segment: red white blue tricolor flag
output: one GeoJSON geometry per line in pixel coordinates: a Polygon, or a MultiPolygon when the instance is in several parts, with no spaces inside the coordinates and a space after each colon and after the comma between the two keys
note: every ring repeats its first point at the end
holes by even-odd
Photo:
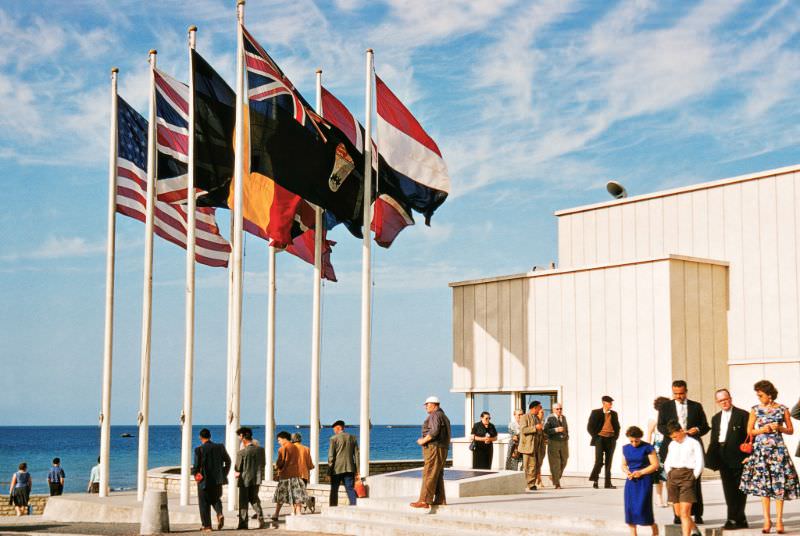
{"type": "MultiPolygon", "coordinates": [[[[147,202],[147,141],[148,121],[120,97],[118,97],[117,145],[118,151],[116,200],[117,212],[138,220],[144,222],[147,202]]],[[[231,248],[229,244],[220,234],[216,222],[213,208],[199,207],[196,214],[196,246],[195,257],[197,262],[210,266],[227,266],[231,248]]],[[[187,212],[181,204],[169,203],[157,199],[154,209],[154,231],[158,236],[186,249],[187,237],[187,212]]]]}
{"type": "Polygon", "coordinates": [[[376,89],[378,147],[380,155],[392,172],[392,180],[413,208],[424,215],[428,224],[433,213],[445,200],[450,190],[450,180],[446,165],[435,141],[430,137],[417,120],[376,74],[375,81],[376,89]]]}

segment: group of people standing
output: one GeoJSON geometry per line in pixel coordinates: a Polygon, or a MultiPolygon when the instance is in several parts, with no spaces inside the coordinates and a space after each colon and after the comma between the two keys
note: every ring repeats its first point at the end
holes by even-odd
{"type": "MultiPolygon", "coordinates": [[[[18,470],[12,475],[9,492],[9,505],[13,505],[17,516],[25,515],[29,513],[29,505],[32,486],[32,477],[28,470],[28,466],[26,462],[21,462],[18,466],[18,470]]],[[[52,460],[52,465],[48,473],[47,478],[50,496],[62,495],[66,476],[64,470],[61,466],[61,459],[57,457],[52,460]]]]}
{"type": "MultiPolygon", "coordinates": [[[[776,503],[776,533],[784,534],[783,501],[800,498],[800,481],[782,434],[793,434],[792,417],[800,419],[800,401],[792,410],[776,401],[778,393],[771,381],[763,380],[756,383],[754,389],[759,402],[748,411],[735,407],[728,389],[723,388],[715,391],[715,400],[719,408],[709,425],[702,405],[688,398],[686,381],[678,380],[672,383],[672,399],[659,398],[653,403],[658,415],[649,426],[650,443],[642,440],[644,433],[639,427],[632,426],[625,432],[630,444],[623,446],[623,469],[627,477],[625,488],[625,520],[634,536],[638,525],[650,525],[654,535],[659,533],[653,515],[652,492],[655,485],[661,503],[661,482],[666,481],[668,499],[674,510],[674,524],[680,524],[684,536],[699,532],[696,526],[703,523],[702,471],[706,468],[719,471],[727,508],[725,530],[748,528],[745,510],[747,495],[761,496],[764,522],[762,532],[767,534],[772,530],[771,499],[776,503]],[[701,438],[711,432],[708,449],[704,450],[701,438]]],[[[596,445],[596,464],[605,462],[608,476],[614,445],[596,445]]],[[[604,401],[604,419],[617,420],[615,413],[604,401]]],[[[593,470],[595,486],[598,472],[593,470]]]]}

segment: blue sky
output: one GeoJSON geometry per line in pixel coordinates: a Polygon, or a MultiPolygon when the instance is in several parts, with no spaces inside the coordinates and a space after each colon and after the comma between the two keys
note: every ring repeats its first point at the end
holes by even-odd
{"type": "MultiPolygon", "coordinates": [[[[557,260],[554,210],[607,199],[604,182],[615,178],[635,194],[799,163],[800,8],[790,1],[622,2],[550,0],[440,1],[412,0],[248,1],[245,23],[309,100],[313,100],[314,70],[322,67],[324,83],[363,121],[364,49],[374,47],[377,72],[416,115],[441,148],[451,174],[452,192],[427,229],[422,223],[404,232],[390,250],[374,249],[373,423],[414,423],[423,419],[421,401],[437,393],[455,422],[462,421],[462,395],[449,394],[451,353],[450,281],[519,272],[557,260]]],[[[54,0],[0,3],[0,166],[7,200],[0,218],[4,232],[0,247],[1,424],[94,424],[99,408],[102,352],[107,178],[109,68],[120,67],[120,94],[145,113],[148,49],[157,48],[160,68],[183,80],[187,71],[186,28],[198,25],[198,50],[231,82],[236,38],[234,0],[171,2],[54,0]]],[[[338,228],[333,260],[341,282],[323,287],[322,420],[358,420],[360,243],[338,228]]],[[[177,246],[155,239],[151,423],[177,424],[182,402],[184,254],[177,246]]],[[[278,259],[277,417],[280,422],[305,422],[308,418],[312,268],[282,253],[278,259]]],[[[118,215],[116,320],[112,422],[133,423],[138,407],[143,225],[118,215]]],[[[225,408],[226,271],[198,265],[195,422],[223,423],[225,408]]],[[[264,242],[248,236],[245,245],[242,422],[264,422],[267,254],[264,242]]],[[[220,226],[227,232],[228,211],[219,211],[220,226]]]]}

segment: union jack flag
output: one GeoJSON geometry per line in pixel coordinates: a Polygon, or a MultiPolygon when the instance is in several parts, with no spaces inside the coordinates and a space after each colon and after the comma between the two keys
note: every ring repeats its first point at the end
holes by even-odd
{"type": "Polygon", "coordinates": [[[248,78],[248,96],[251,101],[261,102],[276,97],[284,97],[276,100],[278,105],[290,111],[295,120],[305,126],[311,110],[309,105],[273,60],[243,26],[244,47],[248,78]]]}

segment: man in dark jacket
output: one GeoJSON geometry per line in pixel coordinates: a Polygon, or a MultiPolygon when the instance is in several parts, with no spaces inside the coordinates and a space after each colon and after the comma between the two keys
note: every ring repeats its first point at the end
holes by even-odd
{"type": "Polygon", "coordinates": [[[264,448],[253,443],[252,430],[248,427],[243,427],[237,430],[237,434],[244,447],[237,454],[234,470],[234,474],[237,479],[239,495],[239,514],[238,529],[248,529],[248,513],[249,504],[252,504],[257,515],[259,528],[264,528],[264,518],[258,493],[264,476],[266,460],[264,448]]]}
{"type": "Polygon", "coordinates": [[[721,411],[712,416],[710,441],[706,456],[706,467],[713,470],[719,470],[727,508],[727,519],[723,529],[732,530],[748,527],[745,512],[747,495],[738,488],[743,470],[742,461],[748,456],[738,448],[747,439],[747,426],[749,415],[747,411],[733,406],[730,392],[724,388],[716,391],[715,399],[721,411]]]}
{"type": "Polygon", "coordinates": [[[224,525],[223,511],[221,502],[222,486],[227,483],[227,475],[231,466],[231,460],[223,444],[212,443],[210,430],[204,428],[199,433],[201,445],[195,448],[194,455],[194,463],[192,471],[198,487],[198,502],[203,532],[212,531],[210,508],[213,507],[217,515],[218,530],[221,530],[224,525]]]}
{"type": "Polygon", "coordinates": [[[569,435],[568,430],[568,424],[566,418],[563,414],[563,407],[561,403],[557,403],[552,406],[553,414],[549,416],[544,425],[544,432],[548,438],[547,449],[547,453],[551,474],[551,478],[556,489],[561,489],[560,480],[569,457],[568,444],[569,435]]]}
{"type": "Polygon", "coordinates": [[[607,395],[602,397],[602,407],[592,411],[587,424],[587,431],[591,437],[590,445],[595,447],[595,463],[589,478],[595,489],[599,487],[598,483],[600,470],[605,464],[605,476],[604,487],[610,489],[616,488],[611,483],[611,465],[616,444],[620,431],[620,427],[617,412],[612,410],[613,398],[607,395]]]}
{"type": "MultiPolygon", "coordinates": [[[[658,431],[662,433],[664,437],[659,453],[661,460],[665,460],[668,452],[668,448],[671,441],[667,427],[668,423],[672,421],[678,422],[683,430],[691,437],[699,441],[702,447],[701,437],[709,432],[710,428],[702,405],[696,401],[688,400],[687,395],[687,383],[683,380],[677,380],[672,383],[673,402],[665,402],[660,408],[658,417],[657,426],[658,431]]],[[[697,478],[695,484],[696,502],[691,506],[695,524],[703,524],[703,503],[701,487],[701,478],[697,478]]],[[[674,516],[674,524],[680,524],[680,517],[674,516]]]]}

